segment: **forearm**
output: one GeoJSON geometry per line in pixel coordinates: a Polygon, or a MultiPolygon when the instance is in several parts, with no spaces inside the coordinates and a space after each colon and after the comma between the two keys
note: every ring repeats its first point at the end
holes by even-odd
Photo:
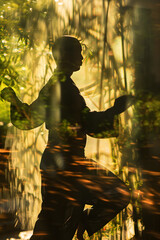
{"type": "Polygon", "coordinates": [[[118,135],[118,117],[119,116],[115,115],[114,108],[113,106],[112,108],[110,108],[105,111],[98,112],[94,111],[95,112],[90,112],[86,113],[85,120],[85,125],[86,133],[91,136],[93,137],[100,138],[117,137],[118,135]]]}
{"type": "Polygon", "coordinates": [[[29,105],[25,103],[22,103],[18,98],[17,100],[11,103],[11,121],[13,124],[15,126],[20,129],[24,130],[28,130],[33,128],[32,125],[33,125],[31,121],[31,114],[29,105]]]}
{"type": "Polygon", "coordinates": [[[25,130],[29,130],[37,127],[41,125],[44,121],[44,110],[43,106],[39,106],[41,105],[37,103],[37,101],[34,102],[30,105],[23,103],[17,98],[11,105],[11,121],[13,124],[15,126],[20,129],[25,130]],[[40,109],[41,108],[43,109],[40,109]]]}
{"type": "Polygon", "coordinates": [[[30,105],[21,102],[16,95],[13,89],[9,87],[5,88],[4,88],[1,93],[1,97],[5,100],[11,103],[11,121],[13,124],[15,126],[20,129],[27,130],[35,128],[39,126],[45,121],[46,115],[46,105],[44,102],[44,98],[42,93],[41,96],[40,96],[30,105]]]}

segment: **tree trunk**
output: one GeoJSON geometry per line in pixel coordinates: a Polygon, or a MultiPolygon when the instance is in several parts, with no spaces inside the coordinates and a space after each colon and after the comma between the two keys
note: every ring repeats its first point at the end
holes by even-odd
{"type": "Polygon", "coordinates": [[[137,133],[137,148],[139,152],[139,161],[142,171],[143,184],[142,191],[142,209],[143,223],[145,228],[142,234],[142,238],[146,240],[149,239],[160,239],[160,197],[159,193],[160,185],[160,149],[159,145],[160,141],[160,126],[158,118],[158,109],[160,109],[160,99],[157,94],[160,88],[158,66],[160,63],[160,48],[158,44],[157,37],[160,37],[160,33],[155,27],[158,22],[155,25],[155,21],[159,21],[159,18],[152,18],[155,14],[155,8],[149,9],[138,8],[135,9],[134,34],[134,50],[133,48],[135,64],[135,90],[140,98],[139,104],[137,110],[137,119],[139,131],[137,133]]]}

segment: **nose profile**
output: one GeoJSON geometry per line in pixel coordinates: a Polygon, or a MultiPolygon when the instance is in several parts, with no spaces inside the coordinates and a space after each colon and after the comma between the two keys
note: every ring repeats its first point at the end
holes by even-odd
{"type": "Polygon", "coordinates": [[[82,53],[80,56],[81,63],[83,60],[84,59],[82,53]]]}

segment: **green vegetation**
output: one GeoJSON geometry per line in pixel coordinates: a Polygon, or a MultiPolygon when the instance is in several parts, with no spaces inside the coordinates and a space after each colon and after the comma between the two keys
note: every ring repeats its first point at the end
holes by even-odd
{"type": "MultiPolygon", "coordinates": [[[[120,0],[103,1],[90,0],[86,1],[80,0],[60,1],[26,0],[0,0],[0,90],[7,86],[13,87],[21,99],[29,103],[35,99],[40,89],[48,80],[54,70],[55,64],[51,54],[51,47],[56,37],[65,34],[71,34],[82,40],[84,56],[84,67],[74,77],[91,108],[96,109],[105,109],[113,104],[115,98],[123,94],[132,93],[136,95],[138,100],[135,106],[120,116],[120,126],[118,138],[110,138],[106,143],[106,148],[101,149],[101,144],[106,140],[99,140],[93,145],[96,152],[90,151],[90,156],[102,161],[105,154],[105,165],[108,166],[107,160],[111,162],[110,167],[129,187],[132,193],[131,205],[101,231],[93,236],[93,240],[105,238],[106,239],[125,239],[130,239],[134,235],[139,236],[142,230],[141,196],[136,194],[140,192],[144,181],[142,174],[144,164],[141,159],[144,155],[144,146],[155,143],[160,134],[160,101],[159,96],[154,94],[154,88],[146,90],[143,79],[147,76],[142,74],[142,66],[148,66],[149,57],[145,60],[139,45],[143,45],[144,52],[146,42],[141,40],[146,37],[143,26],[138,27],[137,22],[138,14],[144,18],[147,13],[136,12],[136,8],[127,6],[120,0]],[[110,156],[106,156],[108,149],[110,156]]],[[[10,193],[5,197],[15,200],[11,211],[16,211],[23,229],[32,229],[39,210],[40,202],[40,186],[39,161],[47,140],[47,131],[43,126],[35,130],[27,132],[18,130],[12,127],[7,127],[8,132],[6,136],[7,142],[11,131],[14,141],[7,147],[13,152],[10,156],[9,163],[6,168],[7,178],[10,182],[10,193]],[[14,197],[18,198],[17,202],[14,197]]],[[[0,124],[6,127],[9,122],[9,104],[0,99],[0,124]]],[[[151,158],[155,159],[159,157],[156,151],[152,148],[151,158]]]]}

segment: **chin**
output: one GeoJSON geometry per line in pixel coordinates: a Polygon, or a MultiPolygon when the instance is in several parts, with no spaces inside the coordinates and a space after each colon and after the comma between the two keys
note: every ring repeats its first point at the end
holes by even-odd
{"type": "Polygon", "coordinates": [[[80,70],[81,65],[76,65],[78,66],[74,66],[74,71],[76,71],[80,70]]]}
{"type": "Polygon", "coordinates": [[[67,69],[69,69],[74,72],[79,71],[81,66],[80,64],[76,65],[69,65],[68,64],[67,69]]]}
{"type": "Polygon", "coordinates": [[[79,71],[80,69],[80,67],[77,67],[77,69],[76,67],[74,71],[79,71]]]}

